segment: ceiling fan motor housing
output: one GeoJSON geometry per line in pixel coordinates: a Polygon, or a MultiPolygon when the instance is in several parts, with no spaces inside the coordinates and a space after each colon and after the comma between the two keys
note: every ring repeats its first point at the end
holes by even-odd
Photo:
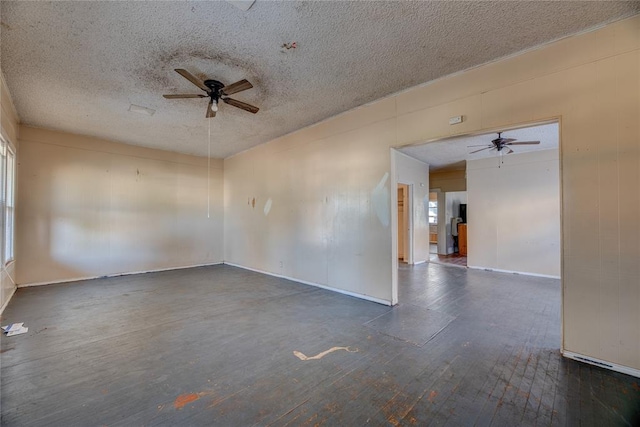
{"type": "Polygon", "coordinates": [[[208,87],[210,90],[210,96],[216,101],[218,101],[220,97],[220,93],[222,89],[226,86],[225,85],[219,81],[210,79],[204,81],[204,85],[208,87]]]}

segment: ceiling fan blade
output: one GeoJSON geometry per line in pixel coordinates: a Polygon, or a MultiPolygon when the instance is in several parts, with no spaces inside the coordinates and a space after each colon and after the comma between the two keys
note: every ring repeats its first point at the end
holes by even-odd
{"type": "Polygon", "coordinates": [[[207,107],[206,118],[211,118],[216,116],[216,112],[212,109],[213,102],[213,98],[209,103],[207,107]]]}
{"type": "Polygon", "coordinates": [[[485,146],[484,148],[470,152],[469,154],[472,154],[489,149],[492,149],[496,147],[493,146],[485,146]]]}
{"type": "Polygon", "coordinates": [[[175,71],[194,84],[206,92],[209,92],[209,88],[206,86],[204,84],[201,80],[194,76],[186,70],[182,69],[175,69],[175,71]]]}
{"type": "Polygon", "coordinates": [[[518,139],[512,138],[500,138],[502,144],[510,143],[517,140],[518,139]]]}
{"type": "Polygon", "coordinates": [[[245,79],[244,79],[237,82],[223,87],[222,91],[224,95],[229,95],[243,91],[252,88],[253,86],[250,82],[245,79]]]}
{"type": "Polygon", "coordinates": [[[478,147],[486,147],[489,145],[485,144],[478,144],[476,145],[468,145],[467,148],[478,147]]]}
{"type": "Polygon", "coordinates": [[[162,96],[167,99],[173,99],[192,98],[202,98],[207,97],[207,95],[201,94],[166,94],[162,96]]]}
{"type": "Polygon", "coordinates": [[[259,108],[249,104],[230,98],[223,98],[223,101],[226,103],[254,114],[258,112],[259,108]]]}
{"type": "Polygon", "coordinates": [[[540,141],[522,141],[520,142],[511,142],[503,145],[535,145],[540,144],[540,141]]]}
{"type": "Polygon", "coordinates": [[[514,153],[514,151],[508,147],[504,147],[508,150],[505,154],[509,154],[514,153]]]}

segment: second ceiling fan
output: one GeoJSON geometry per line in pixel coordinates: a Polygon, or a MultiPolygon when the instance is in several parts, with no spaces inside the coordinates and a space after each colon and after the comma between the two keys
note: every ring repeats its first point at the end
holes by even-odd
{"type": "Polygon", "coordinates": [[[471,152],[468,154],[473,154],[481,151],[488,150],[496,150],[502,154],[502,150],[506,148],[506,154],[510,154],[515,152],[509,147],[515,145],[535,145],[540,144],[540,141],[522,141],[516,143],[517,139],[511,138],[502,138],[501,135],[502,132],[498,132],[498,138],[492,140],[490,144],[486,145],[473,145],[467,147],[479,147],[477,146],[485,147],[471,152]]]}
{"type": "Polygon", "coordinates": [[[218,110],[218,103],[221,99],[225,103],[244,110],[254,114],[258,112],[259,108],[241,101],[236,100],[228,97],[229,95],[253,88],[253,85],[245,79],[229,85],[225,85],[219,81],[211,79],[201,80],[184,69],[176,69],[174,70],[206,93],[204,94],[166,94],[162,96],[167,99],[200,98],[211,98],[207,107],[206,117],[209,118],[215,117],[218,110]]]}

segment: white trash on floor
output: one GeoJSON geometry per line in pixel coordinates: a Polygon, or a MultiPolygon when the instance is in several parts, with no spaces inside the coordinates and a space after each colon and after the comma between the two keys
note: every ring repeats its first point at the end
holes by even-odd
{"type": "Polygon", "coordinates": [[[4,326],[1,327],[1,328],[7,336],[11,336],[23,334],[27,332],[28,332],[28,327],[24,327],[24,323],[14,323],[4,326]]]}

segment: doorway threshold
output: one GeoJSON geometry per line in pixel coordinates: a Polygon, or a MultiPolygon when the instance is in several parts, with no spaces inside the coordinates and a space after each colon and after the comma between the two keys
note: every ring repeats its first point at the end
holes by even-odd
{"type": "Polygon", "coordinates": [[[456,253],[448,255],[430,254],[428,261],[435,264],[441,264],[454,266],[459,267],[467,268],[467,256],[461,255],[456,253]]]}

